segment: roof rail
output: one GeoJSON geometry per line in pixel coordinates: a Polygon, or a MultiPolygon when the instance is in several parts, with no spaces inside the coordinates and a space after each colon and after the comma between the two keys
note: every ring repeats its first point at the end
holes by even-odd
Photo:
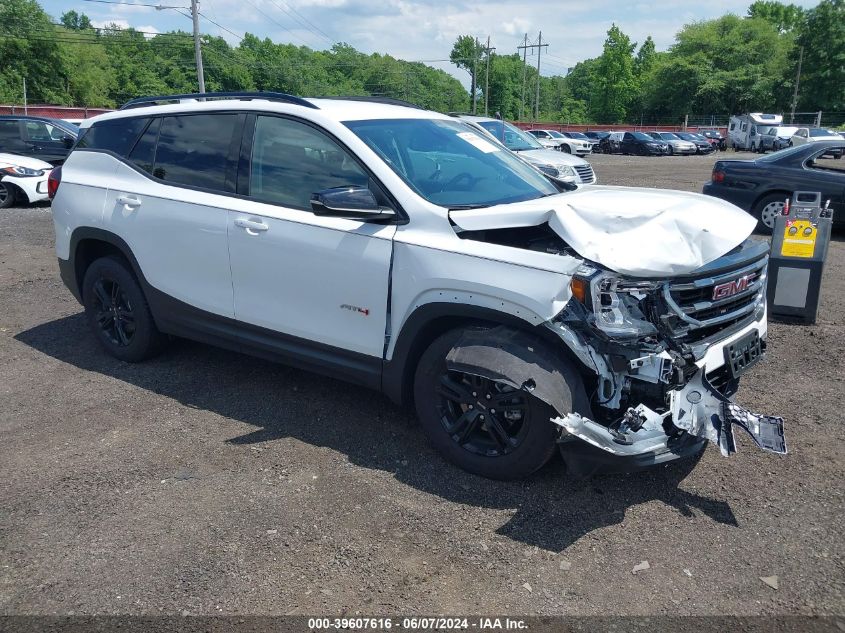
{"type": "Polygon", "coordinates": [[[274,92],[214,92],[210,93],[200,93],[154,96],[141,97],[128,101],[118,109],[123,110],[161,103],[188,100],[215,99],[250,100],[268,100],[286,102],[314,109],[320,109],[316,105],[300,97],[284,93],[274,92]]]}
{"type": "Polygon", "coordinates": [[[319,99],[355,101],[379,103],[400,106],[423,110],[427,109],[415,103],[393,98],[377,96],[324,96],[319,99]]]}

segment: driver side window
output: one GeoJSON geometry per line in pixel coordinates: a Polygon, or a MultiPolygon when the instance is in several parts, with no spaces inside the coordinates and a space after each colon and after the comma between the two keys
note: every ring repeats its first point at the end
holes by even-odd
{"type": "Polygon", "coordinates": [[[270,116],[257,116],[254,132],[250,173],[250,197],[258,200],[296,209],[311,210],[311,195],[325,189],[343,186],[367,187],[369,177],[352,157],[331,138],[311,126],[289,119],[270,116]]]}

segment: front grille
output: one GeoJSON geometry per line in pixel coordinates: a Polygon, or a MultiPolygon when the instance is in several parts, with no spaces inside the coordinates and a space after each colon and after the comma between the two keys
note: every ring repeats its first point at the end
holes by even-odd
{"type": "Polygon", "coordinates": [[[669,326],[676,338],[687,343],[699,342],[730,329],[752,318],[758,306],[765,301],[768,255],[730,271],[667,282],[663,288],[663,297],[669,312],[662,317],[665,324],[669,326]]]}
{"type": "Polygon", "coordinates": [[[575,166],[575,169],[579,176],[582,183],[585,184],[591,184],[595,182],[595,175],[591,165],[587,164],[575,166]]]}

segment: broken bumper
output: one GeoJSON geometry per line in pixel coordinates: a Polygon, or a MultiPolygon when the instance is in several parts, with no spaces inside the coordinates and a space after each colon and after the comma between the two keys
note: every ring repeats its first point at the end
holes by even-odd
{"type": "Polygon", "coordinates": [[[625,422],[614,430],[574,413],[552,420],[567,432],[561,439],[561,450],[565,457],[575,455],[577,461],[598,460],[596,471],[607,472],[601,466],[603,461],[611,466],[610,471],[619,472],[647,467],[694,454],[709,441],[718,446],[723,455],[727,456],[736,452],[734,431],[737,427],[746,432],[760,449],[781,454],[787,453],[782,418],[752,413],[721,394],[706,380],[704,368],[700,368],[684,387],[671,392],[669,411],[658,413],[641,404],[625,413],[625,422]],[[582,441],[589,445],[588,456],[577,455],[584,450],[582,441]],[[675,436],[667,435],[666,428],[677,429],[675,436]]]}

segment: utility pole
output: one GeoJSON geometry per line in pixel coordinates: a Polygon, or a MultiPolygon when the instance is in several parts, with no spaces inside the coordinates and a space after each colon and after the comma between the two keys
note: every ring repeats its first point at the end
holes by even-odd
{"type": "Polygon", "coordinates": [[[794,117],[797,104],[798,97],[801,72],[803,57],[804,47],[802,46],[799,52],[799,60],[795,85],[791,107],[790,123],[794,123],[794,117]]]}
{"type": "Polygon", "coordinates": [[[523,66],[522,89],[522,93],[520,105],[519,117],[520,121],[523,119],[525,102],[526,73],[527,55],[527,32],[524,36],[523,49],[523,66]]]}
{"type": "Polygon", "coordinates": [[[492,51],[495,51],[495,47],[493,48],[490,47],[490,37],[488,34],[486,49],[485,47],[486,59],[485,84],[484,94],[485,98],[485,116],[489,116],[488,106],[489,102],[489,77],[490,55],[492,51]]]}
{"type": "Polygon", "coordinates": [[[477,58],[479,45],[477,37],[474,41],[473,60],[472,85],[472,114],[476,115],[477,93],[477,58]]]}
{"type": "Polygon", "coordinates": [[[27,95],[26,78],[24,75],[23,80],[23,93],[24,111],[25,116],[28,112],[27,99],[27,95]]]}
{"type": "Polygon", "coordinates": [[[191,0],[191,12],[193,24],[193,33],[195,53],[196,68],[197,72],[199,89],[199,93],[205,93],[205,86],[201,47],[199,28],[199,15],[198,0],[191,0]]]}
{"type": "Polygon", "coordinates": [[[533,52],[534,47],[538,49],[537,70],[537,80],[535,101],[534,116],[535,122],[539,116],[540,77],[540,53],[543,47],[548,47],[548,44],[542,44],[542,32],[540,32],[539,37],[538,44],[526,45],[520,46],[516,48],[526,50],[530,48],[533,52]]]}

